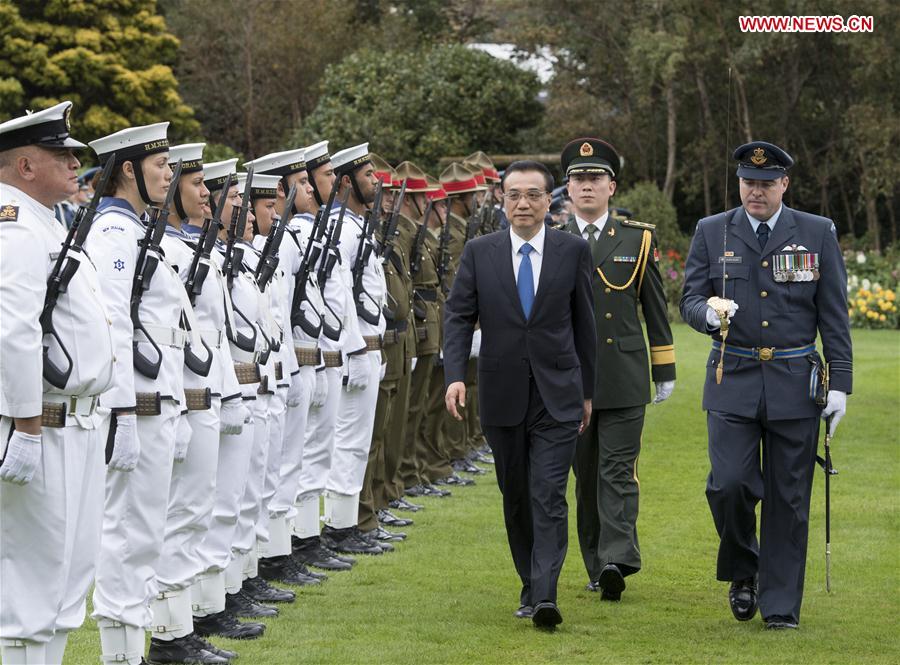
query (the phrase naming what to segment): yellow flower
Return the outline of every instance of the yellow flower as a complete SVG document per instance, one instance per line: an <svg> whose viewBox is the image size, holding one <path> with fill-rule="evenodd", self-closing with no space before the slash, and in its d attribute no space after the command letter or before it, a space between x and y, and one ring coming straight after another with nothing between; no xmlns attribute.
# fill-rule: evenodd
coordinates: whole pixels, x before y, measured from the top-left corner
<svg viewBox="0 0 900 665"><path fill-rule="evenodd" d="M883 310L884 311L889 311L890 303L884 300L879 300L879 308Z"/></svg>
<svg viewBox="0 0 900 665"><path fill-rule="evenodd" d="M868 310L867 306L866 306L865 302L862 302L858 304L859 310L861 314L866 314Z"/></svg>
<svg viewBox="0 0 900 665"><path fill-rule="evenodd" d="M854 311L852 307L851 306L848 310L848 316L852 318Z"/></svg>
<svg viewBox="0 0 900 665"><path fill-rule="evenodd" d="M877 318L878 314L874 311L873 310L869 310L866 312L866 316L871 319L873 319Z"/></svg>
<svg viewBox="0 0 900 665"><path fill-rule="evenodd" d="M857 306L861 309L865 307L866 303L865 299L859 297L856 301Z"/></svg>
<svg viewBox="0 0 900 665"><path fill-rule="evenodd" d="M889 289L890 290L885 291L885 298L890 301L894 301L896 297L896 295L894 291Z"/></svg>
<svg viewBox="0 0 900 665"><path fill-rule="evenodd" d="M879 317L879 321L883 321L882 322L886 321L886 317L885 314L880 314Z"/></svg>

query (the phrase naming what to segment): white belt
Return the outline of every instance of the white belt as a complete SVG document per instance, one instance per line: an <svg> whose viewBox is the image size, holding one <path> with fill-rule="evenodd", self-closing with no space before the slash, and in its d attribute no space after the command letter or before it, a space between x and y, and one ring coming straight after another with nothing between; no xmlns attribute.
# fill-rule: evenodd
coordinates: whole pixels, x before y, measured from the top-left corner
<svg viewBox="0 0 900 665"><path fill-rule="evenodd" d="M239 348L236 345L232 344L230 349L232 358L234 362L251 363L259 363L260 357L260 351L249 352Z"/></svg>
<svg viewBox="0 0 900 665"><path fill-rule="evenodd" d="M319 345L315 342L296 341L296 340L292 343L296 349L307 350L317 350Z"/></svg>
<svg viewBox="0 0 900 665"><path fill-rule="evenodd" d="M167 326L163 326L150 324L145 324L143 328L156 344L180 349L184 348L187 337L187 332L179 328L171 328ZM148 341L140 338L145 337L140 330L135 330L135 336L138 342Z"/></svg>
<svg viewBox="0 0 900 665"><path fill-rule="evenodd" d="M226 338L224 331L212 329L200 329L198 331L203 341L210 347L219 348L225 340Z"/></svg>
<svg viewBox="0 0 900 665"><path fill-rule="evenodd" d="M70 396L55 394L45 394L43 399L47 402L66 405L66 416L78 416L89 417L93 415L98 405L99 397L96 395Z"/></svg>

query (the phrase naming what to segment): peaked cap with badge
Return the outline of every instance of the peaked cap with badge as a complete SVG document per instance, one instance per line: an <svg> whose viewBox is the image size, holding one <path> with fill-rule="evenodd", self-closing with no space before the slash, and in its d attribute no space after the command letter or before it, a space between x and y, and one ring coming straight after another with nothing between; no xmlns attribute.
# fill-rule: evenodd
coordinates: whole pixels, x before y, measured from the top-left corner
<svg viewBox="0 0 900 665"><path fill-rule="evenodd" d="M572 174L608 174L611 178L616 179L624 166L624 160L612 145L602 140L588 137L573 140L564 147L561 157L561 168L566 177Z"/></svg>
<svg viewBox="0 0 900 665"><path fill-rule="evenodd" d="M0 124L0 152L29 145L47 148L60 148L83 149L86 145L70 137L70 115L72 102L65 101L52 107L12 119Z"/></svg>
<svg viewBox="0 0 900 665"><path fill-rule="evenodd" d="M733 154L733 158L739 162L737 175L742 178L758 180L774 180L785 176L794 163L793 158L783 149L773 144L763 141L754 141L738 147Z"/></svg>

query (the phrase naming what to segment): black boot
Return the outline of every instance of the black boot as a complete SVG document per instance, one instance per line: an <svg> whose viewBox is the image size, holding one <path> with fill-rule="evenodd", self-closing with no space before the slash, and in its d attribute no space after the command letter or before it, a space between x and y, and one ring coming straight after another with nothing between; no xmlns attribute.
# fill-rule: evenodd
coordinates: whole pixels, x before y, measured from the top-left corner
<svg viewBox="0 0 900 665"><path fill-rule="evenodd" d="M240 622L231 612L223 611L218 613L202 617L193 617L194 631L199 637L217 636L232 639L255 639L261 636L265 631L265 624L250 622Z"/></svg>
<svg viewBox="0 0 900 665"><path fill-rule="evenodd" d="M356 527L352 527L341 529L336 529L326 525L322 532L322 542L328 547L338 552L344 552L352 554L366 554L377 555L382 554L384 550L377 545L368 542L358 536L358 531Z"/></svg>
<svg viewBox="0 0 900 665"><path fill-rule="evenodd" d="M243 582L242 589L256 601L262 603L294 603L296 595L293 591L274 587L261 577L256 577L247 579ZM267 559L260 559L260 564Z"/></svg>
<svg viewBox="0 0 900 665"><path fill-rule="evenodd" d="M326 570L338 571L349 570L352 568L352 564L341 560L331 554L322 545L319 536L315 536L309 538L297 539L298 542L296 546L292 546L292 550L294 558L306 565Z"/></svg>
<svg viewBox="0 0 900 665"><path fill-rule="evenodd" d="M260 604L255 601L246 593L241 590L235 593L226 593L226 611L230 612L237 617L246 618L276 617L279 613L278 609L274 607Z"/></svg>
<svg viewBox="0 0 900 665"><path fill-rule="evenodd" d="M296 586L308 586L321 584L321 580L312 577L303 573L291 555L284 555L284 556L268 558L260 561L259 570L260 576L267 580L271 580ZM263 561L267 562L263 566Z"/></svg>
<svg viewBox="0 0 900 665"><path fill-rule="evenodd" d="M191 633L188 637L200 647L230 661L238 657L238 652L227 650L220 648L194 633Z"/></svg>
<svg viewBox="0 0 900 665"><path fill-rule="evenodd" d="M188 636L168 641L151 638L147 661L153 665L159 665L173 663L204 664L220 665L230 663L229 659L219 656L201 646Z"/></svg>

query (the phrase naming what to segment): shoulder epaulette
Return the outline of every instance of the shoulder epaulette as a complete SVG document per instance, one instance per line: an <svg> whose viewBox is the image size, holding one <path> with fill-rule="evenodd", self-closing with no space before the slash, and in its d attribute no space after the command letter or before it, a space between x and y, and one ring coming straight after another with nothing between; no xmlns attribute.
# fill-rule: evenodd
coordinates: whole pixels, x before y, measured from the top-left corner
<svg viewBox="0 0 900 665"><path fill-rule="evenodd" d="M619 222L624 226L649 230L655 230L656 226L655 224L647 223L629 219L624 219Z"/></svg>
<svg viewBox="0 0 900 665"><path fill-rule="evenodd" d="M2 205L0 208L0 222L13 222L17 221L20 207L11 205Z"/></svg>

